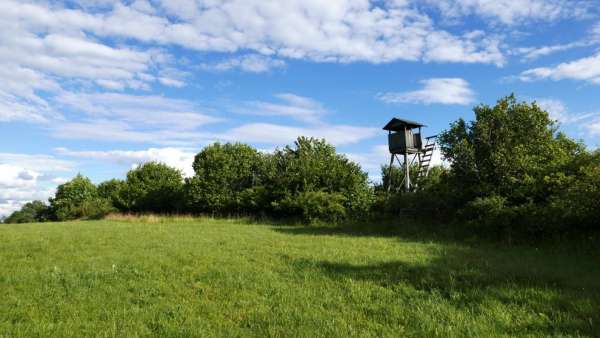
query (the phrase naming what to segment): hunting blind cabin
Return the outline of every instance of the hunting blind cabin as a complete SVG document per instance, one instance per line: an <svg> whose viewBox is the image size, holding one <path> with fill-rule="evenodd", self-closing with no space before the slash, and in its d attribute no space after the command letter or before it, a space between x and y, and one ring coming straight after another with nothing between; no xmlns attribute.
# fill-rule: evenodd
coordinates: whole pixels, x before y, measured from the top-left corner
<svg viewBox="0 0 600 338"><path fill-rule="evenodd" d="M389 168L389 172L388 193L389 193L393 184L393 178L392 169L395 158L404 171L403 179L399 186L404 185L404 190L408 192L417 187L411 183L410 172L410 168L416 159L418 166L417 180L428 175L432 157L436 144L437 135L425 137L426 143L423 145L421 130L425 125L417 122L396 118L392 118L382 129L389 131L388 138L388 145L391 156ZM403 162L400 162L399 155L403 155ZM410 162L409 157L413 157Z"/></svg>

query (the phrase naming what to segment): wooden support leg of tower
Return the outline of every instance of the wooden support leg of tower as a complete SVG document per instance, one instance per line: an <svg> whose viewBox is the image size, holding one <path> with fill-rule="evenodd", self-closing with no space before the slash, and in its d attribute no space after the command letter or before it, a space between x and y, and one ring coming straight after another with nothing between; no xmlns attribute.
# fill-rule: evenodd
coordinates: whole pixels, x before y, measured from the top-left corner
<svg viewBox="0 0 600 338"><path fill-rule="evenodd" d="M405 184L405 191L408 192L410 191L411 184L410 179L410 166L408 162L408 156L405 152L404 156L404 160L405 178L404 182Z"/></svg>
<svg viewBox="0 0 600 338"><path fill-rule="evenodd" d="M393 182L393 173L392 168L394 160L395 155L393 154L391 154L391 158L390 163L388 169L388 181L387 194L388 198L389 196Z"/></svg>

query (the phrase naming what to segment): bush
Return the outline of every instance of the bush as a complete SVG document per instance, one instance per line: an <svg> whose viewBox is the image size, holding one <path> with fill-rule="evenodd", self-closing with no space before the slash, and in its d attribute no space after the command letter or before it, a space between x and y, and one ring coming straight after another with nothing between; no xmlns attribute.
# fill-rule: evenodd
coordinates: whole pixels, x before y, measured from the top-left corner
<svg viewBox="0 0 600 338"><path fill-rule="evenodd" d="M430 169L429 175L418 180L418 188L413 192L407 193L401 190L388 196L386 191L379 192L385 200L383 204L383 209L386 213L394 215L403 214L408 214L416 218L432 219L437 220L446 220L453 217L458 206L454 197L454 192L452 187L448 185L447 177L449 174L449 170L440 166L435 166ZM388 170L384 167L382 171Z"/></svg>
<svg viewBox="0 0 600 338"><path fill-rule="evenodd" d="M590 168L580 170L584 165L593 162L596 157L589 154L582 145L570 139L558 131L555 122L536 104L518 103L513 95L502 99L493 107L482 105L475 107L475 120L469 123L461 119L452 124L450 129L440 134L440 145L444 156L451 164L451 170L438 182L449 190L446 199L454 201L447 206L457 211L459 217L484 232L511 236L516 233L537 237L564 232L578 222L589 224L595 222L593 217L587 217L596 206L593 201L594 181L598 174Z"/></svg>
<svg viewBox="0 0 600 338"><path fill-rule="evenodd" d="M41 201L33 201L27 203L22 206L20 210L14 212L3 221L5 223L23 223L42 222L47 221L51 219L52 215L50 207Z"/></svg>
<svg viewBox="0 0 600 338"><path fill-rule="evenodd" d="M313 223L320 221L331 222L335 223L344 220L347 214L346 208L344 205L346 201L346 197L339 193L329 193L322 191L306 191L293 196L289 196L277 202L273 203L274 207L282 212L294 215L300 215L304 222Z"/></svg>
<svg viewBox="0 0 600 338"><path fill-rule="evenodd" d="M128 211L130 208L128 199L127 194L127 184L125 181L117 179L110 179L112 180L105 181L99 184L97 188L98 194L100 197L109 200L114 207L120 211Z"/></svg>
<svg viewBox="0 0 600 338"><path fill-rule="evenodd" d="M131 211L140 212L170 213L180 211L183 203L183 178L180 171L161 163L155 162L147 162L131 170L127 174L125 196L127 205Z"/></svg>
<svg viewBox="0 0 600 338"><path fill-rule="evenodd" d="M97 197L84 200L80 203L71 205L67 205L56 212L57 219L61 220L84 219L100 219L109 214L117 210L108 199Z"/></svg>
<svg viewBox="0 0 600 338"><path fill-rule="evenodd" d="M548 208L552 214L555 222L558 220L562 223L569 226L574 229L589 231L593 230L597 231L600 230L600 219L598 216L598 210L600 210L600 165L596 164L592 164L580 168L579 175L570 177L562 175L559 179L554 178L553 182L561 182L557 184L559 192L552 195Z"/></svg>
<svg viewBox="0 0 600 338"><path fill-rule="evenodd" d="M315 200L328 194L336 199L334 205L339 203L344 209L344 213L338 213L337 207L325 208L334 212L328 219L339 219L342 214L349 217L361 217L367 215L374 201L374 190L369 184L367 174L363 172L358 164L350 161L343 155L336 153L335 148L323 140L300 137L295 143L293 148L288 146L274 153L267 187L272 194L273 205L278 206L275 211L280 215L295 217L305 215L298 209L287 210L279 206L290 201L305 201L310 204ZM321 212L315 213L324 216ZM342 196L342 199L335 196Z"/></svg>
<svg viewBox="0 0 600 338"><path fill-rule="evenodd" d="M55 197L50 199L51 208L55 218L60 221L82 218L87 218L91 216L96 216L98 212L89 206L97 203L100 208L106 204L104 200L100 199L96 186L86 177L79 174L70 181L58 186ZM86 213L90 211L93 215Z"/></svg>
<svg viewBox="0 0 600 338"><path fill-rule="evenodd" d="M238 143L228 143L224 144L216 143L206 147L195 156L193 167L195 176L186 180L186 201L191 211L198 212L207 212L225 214L237 214L251 212L265 208L269 204L264 201L264 191L260 188L265 176L266 155L262 155L255 149L247 145Z"/></svg>
<svg viewBox="0 0 600 338"><path fill-rule="evenodd" d="M458 196L467 202L477 197L495 195L505 197L509 203L515 205L532 200L536 202L545 200L547 196L544 191L544 178L552 173L567 171L574 159L584 151L583 146L569 139L558 131L554 121L537 104L518 103L513 95L502 99L493 107L481 105L474 108L475 120L468 124L461 119L451 125L451 128L440 135L440 145L444 155L451 163L451 171Z"/></svg>

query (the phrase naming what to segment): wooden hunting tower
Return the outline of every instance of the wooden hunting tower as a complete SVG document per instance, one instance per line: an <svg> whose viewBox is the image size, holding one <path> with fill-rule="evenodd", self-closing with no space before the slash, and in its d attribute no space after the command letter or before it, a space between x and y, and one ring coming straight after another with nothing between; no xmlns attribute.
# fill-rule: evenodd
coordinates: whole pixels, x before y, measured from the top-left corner
<svg viewBox="0 0 600 338"><path fill-rule="evenodd" d="M427 137L425 146L423 143L421 129L426 126L417 122L397 118L393 118L382 128L388 131L388 145L391 156L389 169L390 171L388 186L388 193L391 188L393 176L391 172L395 157L400 165L404 167L404 176L403 181L405 190L410 191L412 186L410 179L410 166L417 158L419 167L418 178L427 176L431 159L435 146L435 142L436 136ZM397 155L403 155L403 163L398 159ZM410 155L413 157L411 162L408 161Z"/></svg>

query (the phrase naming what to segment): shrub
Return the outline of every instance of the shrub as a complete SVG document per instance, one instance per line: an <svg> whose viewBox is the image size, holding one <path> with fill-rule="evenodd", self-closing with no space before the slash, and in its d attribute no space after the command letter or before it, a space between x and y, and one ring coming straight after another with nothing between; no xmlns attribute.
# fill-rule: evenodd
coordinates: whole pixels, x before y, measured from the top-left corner
<svg viewBox="0 0 600 338"><path fill-rule="evenodd" d="M444 156L451 164L450 172L439 182L449 188L450 194L448 198L456 201L455 205L462 219L467 219L492 233L520 233L534 235L564 231L564 224L568 217L582 221L583 217L574 215L579 206L583 206L580 214L587 214L589 209L595 207L588 203L593 194L586 188L593 186L593 173L587 179L577 169L594 158L585 151L582 144L575 142L559 132L555 123L536 103L517 102L514 95L500 99L494 107L481 105L474 108L475 120L469 123L461 119L453 123L449 129L440 134L440 145ZM577 205L566 200L580 199Z"/></svg>
<svg viewBox="0 0 600 338"><path fill-rule="evenodd" d="M562 175L561 179L554 179L553 182L561 181L556 185L563 189L553 195L548 207L552 212L554 219L575 229L586 230L600 230L600 219L598 216L598 210L600 210L600 165L596 164L592 164L580 168L579 175L570 177Z"/></svg>
<svg viewBox="0 0 600 338"><path fill-rule="evenodd" d="M23 223L42 222L50 220L52 215L51 212L50 207L41 201L33 201L24 204L20 210L14 212L5 219L4 218L4 223Z"/></svg>
<svg viewBox="0 0 600 338"><path fill-rule="evenodd" d="M447 177L449 174L449 170L440 166L435 166L430 169L429 175L417 181L417 189L413 192L407 193L401 190L388 196L386 190L379 193L386 198L383 204L383 209L386 213L395 215L400 214L409 214L416 218L425 218L439 220L446 220L454 216L455 211L458 206L454 197L453 187L448 185Z"/></svg>
<svg viewBox="0 0 600 338"><path fill-rule="evenodd" d="M255 149L247 145L238 143L228 143L224 144L216 143L206 147L196 155L193 164L195 176L186 180L186 199L189 209L196 212L212 212L224 214L250 212L265 208L263 192L260 187L265 177L266 155L261 154Z"/></svg>
<svg viewBox="0 0 600 338"><path fill-rule="evenodd" d="M165 164L156 162L147 162L128 172L126 182L126 203L130 210L137 212L146 212L167 213L180 211L183 203L183 178L180 171Z"/></svg>
<svg viewBox="0 0 600 338"><path fill-rule="evenodd" d="M78 204L66 205L58 211L56 215L59 220L84 219L100 219L113 212L118 211L113 206L110 200L99 197L94 197L82 201Z"/></svg>
<svg viewBox="0 0 600 338"><path fill-rule="evenodd" d="M97 187L99 197L109 200L114 207L120 211L126 211L130 208L128 199L127 194L127 184L125 181L117 179L112 179L100 183Z"/></svg>
<svg viewBox="0 0 600 338"><path fill-rule="evenodd" d="M293 147L288 146L274 153L267 187L273 195L273 205L282 205L291 200L306 201L313 201L328 194L332 196L342 196L343 199L335 197L335 204L340 203L345 210L343 214L337 211L337 207L326 208L336 213L329 218L339 219L342 214L347 216L360 217L368 213L374 201L374 192L368 181L368 175L363 172L358 164L350 161L343 155L336 153L335 148L323 140L301 137L295 143ZM278 206L275 211L280 215L293 216L298 216L299 209L287 210ZM314 191L316 194L300 195Z"/></svg>
<svg viewBox="0 0 600 338"><path fill-rule="evenodd" d="M71 180L58 186L54 198L49 199L52 211L57 219L61 221L82 218L86 218L90 216L86 211L93 211L88 207L83 207L84 203L86 205L93 203L105 204L99 198L97 188L88 178L79 174ZM96 210L92 212L96 215Z"/></svg>
<svg viewBox="0 0 600 338"><path fill-rule="evenodd" d="M345 205L346 197L339 193L330 193L322 191L307 191L291 196L291 195L277 202L274 202L274 207L281 210L286 213L300 215L304 222L313 223L319 221L331 222L335 223L345 219L347 213Z"/></svg>
<svg viewBox="0 0 600 338"><path fill-rule="evenodd" d="M468 194L463 196L470 200L480 196L495 195L506 197L511 203L522 203L529 199L542 200L546 197L543 193L543 178L554 172L566 170L575 157L585 151L583 146L569 139L563 134L558 132L554 121L549 118L548 114L536 104L518 103L513 95L502 99L493 107L481 105L474 108L475 120L468 124L461 119L451 125L451 128L440 135L440 145L444 155L451 162L452 174L460 188Z"/></svg>
<svg viewBox="0 0 600 338"><path fill-rule="evenodd" d="M514 216L514 210L508 206L506 198L494 195L493 196L483 197L479 197L467 203L465 207L461 211L461 216L467 220L470 221L473 226L483 228L487 232L494 232L499 229L505 228L513 222Z"/></svg>

